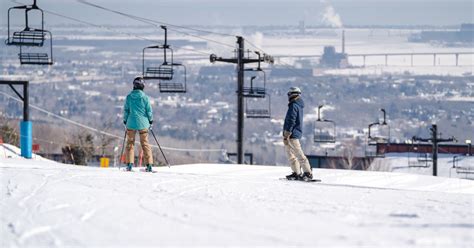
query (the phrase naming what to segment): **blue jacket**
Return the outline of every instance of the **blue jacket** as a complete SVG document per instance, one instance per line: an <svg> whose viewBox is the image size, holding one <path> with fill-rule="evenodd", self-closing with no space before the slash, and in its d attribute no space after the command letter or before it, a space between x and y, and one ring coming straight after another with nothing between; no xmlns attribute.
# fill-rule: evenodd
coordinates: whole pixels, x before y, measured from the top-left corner
<svg viewBox="0 0 474 248"><path fill-rule="evenodd" d="M140 130L147 129L151 126L149 122L153 120L153 115L151 106L148 98L142 90L134 90L128 95L127 95L124 107L123 119L126 123L127 129L132 130Z"/></svg>
<svg viewBox="0 0 474 248"><path fill-rule="evenodd" d="M288 105L288 110L285 118L284 127L284 131L287 131L292 133L290 137L292 139L299 139L302 137L303 127L303 114L304 102L301 97L297 97L296 99L291 100L289 104Z"/></svg>

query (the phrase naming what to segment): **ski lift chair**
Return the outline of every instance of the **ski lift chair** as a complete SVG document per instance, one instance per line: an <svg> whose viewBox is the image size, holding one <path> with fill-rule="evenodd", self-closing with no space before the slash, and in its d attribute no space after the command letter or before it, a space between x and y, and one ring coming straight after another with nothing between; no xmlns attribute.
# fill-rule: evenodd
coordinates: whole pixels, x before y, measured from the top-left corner
<svg viewBox="0 0 474 248"><path fill-rule="evenodd" d="M376 122L369 124L368 129L368 144L371 145L375 145L378 143L389 143L390 139L390 126L387 124L386 119L386 112L383 108L379 110L383 112L383 121L381 124L379 119L377 122ZM378 132L373 132L373 128L377 128L376 131Z"/></svg>
<svg viewBox="0 0 474 248"><path fill-rule="evenodd" d="M173 53L172 49L167 46L162 46L157 45L153 46L150 46L143 48L142 55L142 68L143 78L146 80L154 79L159 80L172 80L174 75L173 64ZM154 65L151 63L146 63L148 62L146 58L147 52L145 52L150 49L162 50L164 55L163 62L158 66ZM171 54L171 62L168 62L166 57L167 51Z"/></svg>
<svg viewBox="0 0 474 248"><path fill-rule="evenodd" d="M409 167L412 168L428 168L430 167L432 162L432 158L428 155L430 154L422 153L424 154L418 154L416 160L414 161L409 159Z"/></svg>
<svg viewBox="0 0 474 248"><path fill-rule="evenodd" d="M432 158L431 156L430 158L430 154L426 153L419 153L417 156L417 160L420 162L431 162L433 161Z"/></svg>
<svg viewBox="0 0 474 248"><path fill-rule="evenodd" d="M382 124L378 122L374 123L369 124L369 131L368 135L369 145L384 144L388 143L390 139L390 127L386 124Z"/></svg>
<svg viewBox="0 0 474 248"><path fill-rule="evenodd" d="M25 5L12 7L8 9L7 18L7 38L4 43L9 46L17 46L21 49L18 55L21 65L53 65L52 33L44 29L44 15L43 10L36 5L36 0L34 0L33 5ZM25 18L25 28L21 31L11 32L11 14L13 10L23 10ZM38 12L41 17L41 23L38 28L30 28L29 17L32 12ZM41 49L47 43L49 48ZM26 48L31 49L27 52L24 52ZM49 39L49 43L44 42Z"/></svg>
<svg viewBox="0 0 474 248"><path fill-rule="evenodd" d="M259 98L255 98L247 99L246 102L246 106L245 113L247 118L271 118L271 102L270 95L267 94L265 97L259 99L264 99L262 100L258 100ZM264 106L268 106L268 108L266 107Z"/></svg>
<svg viewBox="0 0 474 248"><path fill-rule="evenodd" d="M334 121L328 120L323 120L319 119L315 121L314 136L314 142L317 143L335 143L336 141L336 125Z"/></svg>
<svg viewBox="0 0 474 248"><path fill-rule="evenodd" d="M47 31L35 29L29 29L31 30L26 30L14 32L13 35L6 40L6 45L21 46L33 46L42 47L44 44L45 39L46 41L46 33Z"/></svg>
<svg viewBox="0 0 474 248"><path fill-rule="evenodd" d="M430 162L433 160L425 153L420 154L418 153L419 149L419 145L416 141L412 140L410 151L409 149L407 160L408 158L408 167L413 168L426 168L430 167ZM417 153L417 154L416 158L412 158L410 154L412 153Z"/></svg>
<svg viewBox="0 0 474 248"><path fill-rule="evenodd" d="M36 4L36 0L34 2L31 6L25 5L12 7L8 9L7 18L7 39L5 40L5 44L11 46L35 46L39 47L43 46L45 40L46 40L44 26L44 15L43 10L39 8ZM22 31L18 31L11 33L11 15L12 10L24 10L25 20L25 27ZM31 28L29 24L29 16L30 12L39 12L41 16L41 23L40 28Z"/></svg>
<svg viewBox="0 0 474 248"><path fill-rule="evenodd" d="M172 65L172 69L171 69L173 74L176 72L181 72L182 77L175 77L169 80L160 80L159 85L159 89L161 93L186 93L187 90L186 85L187 76L186 73L186 68L183 64L177 63L173 63ZM179 83L178 80L183 80Z"/></svg>
<svg viewBox="0 0 474 248"><path fill-rule="evenodd" d="M52 34L48 31L43 31L44 34L48 34L44 36L47 37L49 36L49 44L46 48L38 46L39 47L27 46L26 47L28 48L24 48L25 46L18 46L20 47L20 51L18 55L19 56L20 64L25 65L52 65L53 63L53 59L52 38ZM26 49L30 50L27 52L25 52L25 49ZM31 50L32 50L34 51L32 53Z"/></svg>
<svg viewBox="0 0 474 248"><path fill-rule="evenodd" d="M164 44L162 45L149 46L144 48L142 54L142 71L144 80L150 79L154 79L159 80L159 89L161 93L186 93L186 68L182 63L173 63L173 51L170 46L167 42L167 26L161 26L165 33ZM146 63L146 54L148 49L152 49L159 50L163 52L163 59L161 65L157 66L152 66L154 65L150 63ZM175 77L176 71L181 72L182 78L180 83ZM168 55L169 53L170 61L168 61L167 53ZM151 64L150 67L146 64Z"/></svg>
<svg viewBox="0 0 474 248"><path fill-rule="evenodd" d="M257 69L248 69L245 71L251 71L263 74L263 86L264 87L260 86L262 83L258 84L253 82L257 77L257 75L252 76L250 80L250 87L243 87L243 96L246 97L261 98L265 98L266 94L266 76L265 72L261 69L259 68L255 68Z"/></svg>
<svg viewBox="0 0 474 248"><path fill-rule="evenodd" d="M325 119L321 119L320 114L320 112L321 108L325 105L319 105L318 108L318 118L315 122L314 127L314 142L317 143L335 143L336 141L336 124L334 121Z"/></svg>
<svg viewBox="0 0 474 248"><path fill-rule="evenodd" d="M265 71L261 69L261 63L260 65L261 57L262 55L257 51L254 53L258 55L258 64L257 68L246 69L245 71L254 72L253 75L250 80L250 87L243 87L243 92L242 92L244 97L259 98L265 98L266 94L266 75ZM263 78L263 83L254 83L255 78ZM259 74L264 76L263 77L259 76Z"/></svg>

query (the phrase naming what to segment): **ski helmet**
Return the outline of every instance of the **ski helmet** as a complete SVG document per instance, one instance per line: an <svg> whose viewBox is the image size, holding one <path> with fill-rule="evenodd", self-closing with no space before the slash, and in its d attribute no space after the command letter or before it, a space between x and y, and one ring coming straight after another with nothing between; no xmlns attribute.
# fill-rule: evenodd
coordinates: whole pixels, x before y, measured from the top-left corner
<svg viewBox="0 0 474 248"><path fill-rule="evenodd" d="M143 78L141 77L136 77L133 82L133 88L134 90L138 89L139 90L143 90L145 86L144 83L145 82Z"/></svg>
<svg viewBox="0 0 474 248"><path fill-rule="evenodd" d="M299 87L291 87L288 92L287 94L288 96L299 95L301 94L301 91Z"/></svg>

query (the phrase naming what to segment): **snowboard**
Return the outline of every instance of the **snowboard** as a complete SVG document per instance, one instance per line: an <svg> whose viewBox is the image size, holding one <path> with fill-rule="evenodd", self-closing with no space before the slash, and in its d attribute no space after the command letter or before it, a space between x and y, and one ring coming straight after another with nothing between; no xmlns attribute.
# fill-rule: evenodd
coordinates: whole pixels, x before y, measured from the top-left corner
<svg viewBox="0 0 474 248"><path fill-rule="evenodd" d="M317 179L303 180L292 180L285 178L280 178L280 180L290 181L303 182L309 182L307 183L312 182L321 182L321 179Z"/></svg>

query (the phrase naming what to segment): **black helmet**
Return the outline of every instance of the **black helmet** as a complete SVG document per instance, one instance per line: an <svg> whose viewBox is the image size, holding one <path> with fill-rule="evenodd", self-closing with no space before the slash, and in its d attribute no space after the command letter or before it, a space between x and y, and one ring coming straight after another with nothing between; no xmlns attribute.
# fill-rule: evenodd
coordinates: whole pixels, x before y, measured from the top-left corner
<svg viewBox="0 0 474 248"><path fill-rule="evenodd" d="M143 78L141 77L136 77L133 82L133 89L135 90L139 89L137 90L143 90L145 86L144 84L145 82Z"/></svg>

